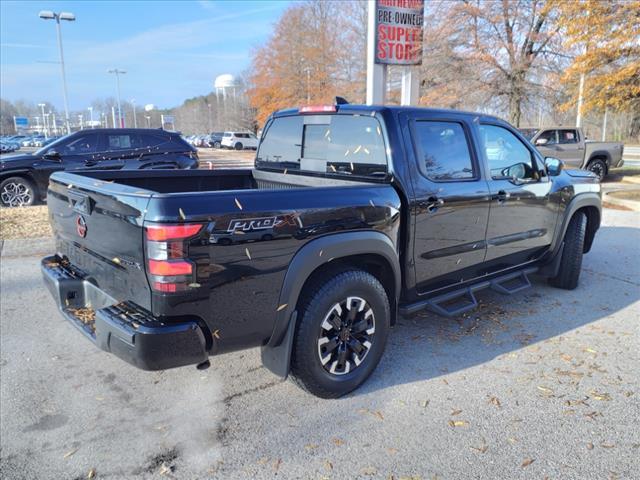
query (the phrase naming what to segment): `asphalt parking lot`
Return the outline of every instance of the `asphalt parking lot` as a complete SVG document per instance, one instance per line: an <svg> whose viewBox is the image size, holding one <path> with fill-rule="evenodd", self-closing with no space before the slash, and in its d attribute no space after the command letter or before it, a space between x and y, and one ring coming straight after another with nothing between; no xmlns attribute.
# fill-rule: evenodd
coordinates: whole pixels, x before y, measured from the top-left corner
<svg viewBox="0 0 640 480"><path fill-rule="evenodd" d="M392 332L384 359L370 380L355 393L338 400L320 400L303 392L289 382L281 382L261 366L257 349L211 358L211 368L203 372L191 367L153 373L142 372L93 347L61 318L39 275L39 255L9 256L5 247L1 262L0 357L1 452L0 477L9 479L152 478L497 478L550 478L579 479L636 478L640 469L640 326L640 214L607 209L592 252L585 256L580 287L574 291L555 290L539 279L531 289L511 297L481 292L481 308L453 321L428 314L402 319Z"/></svg>

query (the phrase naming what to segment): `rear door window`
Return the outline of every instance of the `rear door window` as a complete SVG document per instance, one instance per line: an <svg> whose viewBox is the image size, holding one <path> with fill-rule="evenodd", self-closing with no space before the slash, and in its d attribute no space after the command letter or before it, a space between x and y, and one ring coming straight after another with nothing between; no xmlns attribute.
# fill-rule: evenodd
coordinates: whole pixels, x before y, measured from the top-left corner
<svg viewBox="0 0 640 480"><path fill-rule="evenodd" d="M135 135L129 134L107 134L106 137L107 141L106 144L106 148L108 151L123 150L129 150L135 148L137 143L136 140Z"/></svg>
<svg viewBox="0 0 640 480"><path fill-rule="evenodd" d="M303 171L349 175L383 175L387 173L387 161L384 141L380 125L376 117L357 115L301 115L276 118L265 132L257 156L257 166L277 168L285 168Z"/></svg>
<svg viewBox="0 0 640 480"><path fill-rule="evenodd" d="M419 167L428 178L435 181L450 181L472 179L476 177L468 142L463 126L459 123L451 121L416 121L414 125L416 148L418 152Z"/></svg>
<svg viewBox="0 0 640 480"><path fill-rule="evenodd" d="M578 143L577 133L575 129L565 129L563 130L558 130L559 144L573 144Z"/></svg>

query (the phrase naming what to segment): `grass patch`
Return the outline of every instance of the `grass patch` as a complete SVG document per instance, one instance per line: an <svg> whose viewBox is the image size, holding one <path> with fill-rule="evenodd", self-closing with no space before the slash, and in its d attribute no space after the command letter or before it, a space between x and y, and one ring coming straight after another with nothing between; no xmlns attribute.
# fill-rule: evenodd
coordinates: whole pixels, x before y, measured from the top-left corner
<svg viewBox="0 0 640 480"><path fill-rule="evenodd" d="M5 240L11 239L30 238L45 237L52 236L52 231L49 223L47 205L38 206L9 208L0 208L0 239Z"/></svg>

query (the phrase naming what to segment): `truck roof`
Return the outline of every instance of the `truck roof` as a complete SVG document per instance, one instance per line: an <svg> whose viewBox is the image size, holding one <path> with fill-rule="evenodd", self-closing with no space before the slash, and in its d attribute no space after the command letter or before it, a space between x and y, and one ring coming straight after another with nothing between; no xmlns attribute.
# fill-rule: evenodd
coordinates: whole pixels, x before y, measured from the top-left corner
<svg viewBox="0 0 640 480"><path fill-rule="evenodd" d="M370 113L377 113L388 112L397 113L404 112L408 113L413 112L427 112L433 115L441 114L443 115L460 114L479 117L480 119L504 122L504 120L498 117L478 112L466 111L450 109L444 109L423 107L388 105L389 106L381 105L347 104L335 105L337 112ZM291 115L299 113L299 108L290 108L274 112L272 116L277 117Z"/></svg>

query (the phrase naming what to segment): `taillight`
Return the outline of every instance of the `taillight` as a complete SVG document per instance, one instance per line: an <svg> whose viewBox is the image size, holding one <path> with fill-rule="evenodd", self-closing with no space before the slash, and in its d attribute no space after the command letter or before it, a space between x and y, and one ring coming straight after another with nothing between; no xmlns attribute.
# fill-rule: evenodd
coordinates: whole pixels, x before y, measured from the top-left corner
<svg viewBox="0 0 640 480"><path fill-rule="evenodd" d="M194 277L195 273L194 264L187 259L188 247L188 239L198 234L202 230L203 224L186 224L182 225L149 225L145 226L147 254L147 269L150 276L150 282L153 290L164 293L173 293L186 290L189 284L194 283Z"/></svg>

